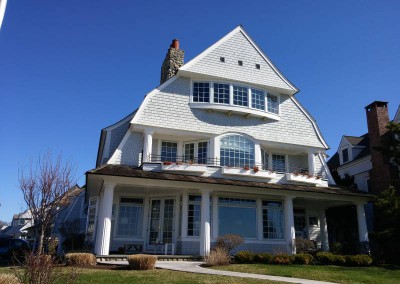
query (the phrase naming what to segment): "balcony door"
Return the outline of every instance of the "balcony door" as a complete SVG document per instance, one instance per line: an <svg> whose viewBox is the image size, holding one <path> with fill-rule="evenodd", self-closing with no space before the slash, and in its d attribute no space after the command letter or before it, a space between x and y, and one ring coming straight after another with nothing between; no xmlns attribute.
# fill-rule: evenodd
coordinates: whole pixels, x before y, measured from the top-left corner
<svg viewBox="0 0 400 284"><path fill-rule="evenodd" d="M173 243L174 239L174 218L175 198L153 198L150 202L149 226L148 231L147 250L150 252L154 252L161 253L163 249L163 244L169 243Z"/></svg>

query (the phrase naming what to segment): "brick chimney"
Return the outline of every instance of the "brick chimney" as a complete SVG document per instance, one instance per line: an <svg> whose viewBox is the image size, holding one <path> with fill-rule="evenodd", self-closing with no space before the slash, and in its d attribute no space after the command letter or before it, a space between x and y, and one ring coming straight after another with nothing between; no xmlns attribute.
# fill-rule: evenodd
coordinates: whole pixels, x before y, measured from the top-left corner
<svg viewBox="0 0 400 284"><path fill-rule="evenodd" d="M184 51L179 49L179 41L176 39L174 39L171 44L169 48L161 68L161 75L160 84L164 83L166 81L175 75L180 67L184 64Z"/></svg>
<svg viewBox="0 0 400 284"><path fill-rule="evenodd" d="M383 154L374 148L381 146L381 138L387 131L386 127L389 122L389 118L388 111L387 102L375 101L369 105L365 107L366 111L368 130L369 138L370 142L371 154L372 169L370 172L370 184L371 186L370 191L374 193L379 193L383 190L388 188L390 184L391 178L391 168L387 158L383 156Z"/></svg>

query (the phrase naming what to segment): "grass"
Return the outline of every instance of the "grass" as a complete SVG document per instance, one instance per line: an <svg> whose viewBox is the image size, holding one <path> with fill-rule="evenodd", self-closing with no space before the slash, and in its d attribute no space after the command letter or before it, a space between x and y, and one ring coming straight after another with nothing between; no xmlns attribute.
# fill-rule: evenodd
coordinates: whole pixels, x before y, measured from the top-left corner
<svg viewBox="0 0 400 284"><path fill-rule="evenodd" d="M77 283L111 283L115 284L138 283L176 283L180 284L195 283L222 283L237 284L245 282L248 284L259 284L263 283L276 284L280 282L252 279L248 279L233 277L210 275L189 273L183 272L164 270L139 271L125 270L115 270L93 269L80 268L79 271L80 271ZM9 268L0 268L0 274L5 273L12 274L12 270Z"/></svg>
<svg viewBox="0 0 400 284"><path fill-rule="evenodd" d="M309 265L279 265L257 264L234 264L234 265L215 267L212 269L260 274L279 276L300 278L332 282L341 283L368 283L366 284L375 283L395 284L400 283L400 268L380 267L347 267L331 266Z"/></svg>

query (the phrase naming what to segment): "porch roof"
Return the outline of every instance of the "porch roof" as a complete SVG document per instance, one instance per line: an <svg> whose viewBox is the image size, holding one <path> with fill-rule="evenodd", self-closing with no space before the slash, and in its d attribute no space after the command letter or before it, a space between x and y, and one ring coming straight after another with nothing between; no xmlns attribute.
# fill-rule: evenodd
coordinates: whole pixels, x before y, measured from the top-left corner
<svg viewBox="0 0 400 284"><path fill-rule="evenodd" d="M228 179L210 177L187 175L169 173L144 171L139 167L135 167L123 165L105 165L86 172L86 175L92 174L95 175L114 176L138 178L164 180L190 182L239 186L266 188L278 190L285 190L307 192L332 194L336 195L359 196L373 198L375 195L361 191L346 187L333 186L327 187L320 187L290 184L276 184L265 182Z"/></svg>

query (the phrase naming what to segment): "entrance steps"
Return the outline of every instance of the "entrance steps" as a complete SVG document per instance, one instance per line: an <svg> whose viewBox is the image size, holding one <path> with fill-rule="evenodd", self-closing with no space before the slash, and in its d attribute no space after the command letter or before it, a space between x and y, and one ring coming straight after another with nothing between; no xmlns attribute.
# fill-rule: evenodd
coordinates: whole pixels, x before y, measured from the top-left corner
<svg viewBox="0 0 400 284"><path fill-rule="evenodd" d="M154 255L157 256L157 261L202 261L202 256L185 255ZM129 255L125 255L121 254L122 255L96 255L97 261L127 261L127 256Z"/></svg>

